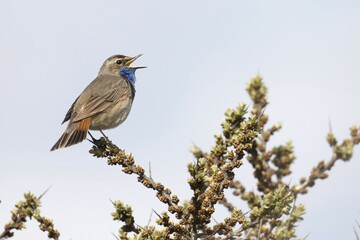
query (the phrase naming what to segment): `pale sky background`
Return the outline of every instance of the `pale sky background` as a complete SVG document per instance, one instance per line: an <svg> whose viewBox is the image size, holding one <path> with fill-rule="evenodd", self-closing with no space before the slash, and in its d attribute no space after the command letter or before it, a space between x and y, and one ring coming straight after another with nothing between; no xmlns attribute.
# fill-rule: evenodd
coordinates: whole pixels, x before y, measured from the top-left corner
<svg viewBox="0 0 360 240"><path fill-rule="evenodd" d="M144 188L135 177L123 174L120 167L108 167L105 159L97 159L88 154L91 144L87 141L73 147L53 152L48 151L66 128L60 125L67 110L83 88L95 78L102 63L107 57L118 53L132 56L143 53L137 64L149 67L137 72L137 92L132 111L126 122L117 128L106 133L120 147L134 154L136 161L147 169L150 161L154 179L162 182L183 200L192 196L186 181L187 177L186 164L194 159L188 150L193 142L208 151L213 143L213 134L220 132L220 123L227 108L236 106L240 102L250 103L245 90L246 84L252 76L260 73L269 88L269 105L267 109L271 124L280 121L284 126L282 131L273 138L273 145L292 139L297 157L291 182L296 184L301 176L307 175L320 159L330 159L331 152L325 140L330 120L334 132L339 140L348 136L348 128L353 124L360 124L360 1L350 0L254 1L158 1L82 0L76 1L0 0L0 100L1 104L0 171L0 228L10 219L10 211L26 190L39 195L52 184L51 190L43 198L42 214L52 218L63 239L114 239L110 232L116 233L120 224L113 222L110 213L114 210L109 200L119 199L132 205L137 223L146 225L152 208L159 212L165 210L166 206L158 202L154 191ZM307 214L297 230L299 236L311 235L306 239L355 239L353 228L356 220L360 221L360 152L358 148L350 162L338 162L327 180L318 182L308 195L300 196L298 203L306 204ZM14 239L46 239L46 235L37 228L37 224L30 222L25 230L15 233ZM248 184L252 182L252 170L244 164L237 177ZM225 216L219 214L218 222Z"/></svg>

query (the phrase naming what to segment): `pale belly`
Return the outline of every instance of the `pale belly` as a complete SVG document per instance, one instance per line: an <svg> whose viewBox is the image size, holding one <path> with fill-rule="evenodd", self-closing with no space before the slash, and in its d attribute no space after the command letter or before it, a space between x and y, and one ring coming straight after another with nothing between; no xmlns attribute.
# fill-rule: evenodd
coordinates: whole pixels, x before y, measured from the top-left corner
<svg viewBox="0 0 360 240"><path fill-rule="evenodd" d="M89 128L91 130L102 130L114 128L116 127L125 121L129 114L132 106L132 102L130 98L129 97L128 99L121 101L112 107L110 107L103 112L93 117Z"/></svg>

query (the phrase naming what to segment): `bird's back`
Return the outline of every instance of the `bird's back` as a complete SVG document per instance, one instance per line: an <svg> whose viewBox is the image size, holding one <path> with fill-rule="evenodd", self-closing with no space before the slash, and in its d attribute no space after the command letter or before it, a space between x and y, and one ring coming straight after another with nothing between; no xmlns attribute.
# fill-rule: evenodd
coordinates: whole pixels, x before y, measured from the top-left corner
<svg viewBox="0 0 360 240"><path fill-rule="evenodd" d="M51 149L52 151L59 148L68 147L84 140L89 129L94 130L103 130L116 127L126 119L131 109L135 93L135 70L143 67L136 67L130 66L140 55L133 57L129 57L122 55L114 55L105 60L101 68L98 76L88 85L74 102L66 114L63 123L69 121L68 125L64 132L60 138Z"/></svg>

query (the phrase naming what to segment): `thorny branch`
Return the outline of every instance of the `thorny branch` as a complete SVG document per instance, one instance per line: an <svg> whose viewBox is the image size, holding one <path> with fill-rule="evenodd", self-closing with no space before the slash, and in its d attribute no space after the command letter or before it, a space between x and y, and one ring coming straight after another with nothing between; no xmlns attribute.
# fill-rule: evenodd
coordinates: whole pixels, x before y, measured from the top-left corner
<svg viewBox="0 0 360 240"><path fill-rule="evenodd" d="M122 165L123 171L129 174L134 173L138 175L138 180L144 185L157 191L157 196L162 202L167 204L169 213L175 214L177 221L172 221L166 211L159 215L157 222L164 230L158 230L154 227L143 228L136 232L137 239L146 239L145 236L156 239L288 239L296 237L295 231L296 223L300 222L305 211L304 205L295 205L294 201L299 193L305 194L308 188L313 186L317 179L323 179L327 177L327 173L334 165L335 161L341 159L346 161L351 158L353 147L360 142L360 135L357 127L351 127L351 139L344 140L342 144L338 144L331 132L328 136L328 141L334 152L332 159L327 163L321 162L313 170L309 178L301 179L300 184L289 188L283 179L291 174L291 166L295 160L294 150L291 142L270 148L268 146L271 136L280 131L281 124L277 123L270 127L266 127L269 117L264 111L267 104L267 89L260 76L255 76L249 83L247 90L253 102L251 116L247 117L247 107L243 104L226 112L224 121L222 125L223 133L215 136L215 143L210 152L205 152L194 145L191 149L196 161L188 164L188 171L190 175L188 182L193 194L191 199L181 204L176 196L171 196L171 191L144 174L144 170L140 166L135 165L132 155L128 155L110 142L103 139L102 146L93 146L92 153L98 157L108 157L108 165ZM241 167L245 156L254 170L254 176L257 181L257 191L247 191L245 186L239 180L235 179L235 169ZM228 188L232 188L234 196L238 196L248 204L250 214L245 214L226 198L223 191ZM219 222L213 223L211 220L217 204L221 204L227 208L232 215ZM128 239L127 232L119 231L120 239Z"/></svg>
<svg viewBox="0 0 360 240"><path fill-rule="evenodd" d="M354 146L360 144L360 134L358 126L352 126L350 129L350 138L346 139L340 144L338 142L332 132L330 131L327 136L327 140L329 144L332 149L332 156L328 162L320 161L317 166L313 168L309 177L307 178L304 177L300 179L300 184L294 185L291 189L295 195L301 194L305 194L308 192L308 188L314 186L316 180L322 179L326 179L328 177L328 173L338 160L348 161L352 158Z"/></svg>
<svg viewBox="0 0 360 240"><path fill-rule="evenodd" d="M15 209L11 213L11 220L5 225L4 230L0 235L0 240L6 239L14 236L13 230L21 230L25 228L25 222L29 219L33 218L38 221L40 230L48 233L48 238L51 239L58 240L60 235L59 231L57 231L54 227L52 220L42 216L39 208L41 205L40 199L46 192L46 191L38 197L29 192L24 194L25 201L20 201L15 205Z"/></svg>
<svg viewBox="0 0 360 240"><path fill-rule="evenodd" d="M156 226L140 226L136 224L131 206L118 201L112 201L115 210L112 214L113 219L123 223L116 238L123 240L131 239L136 240L154 239L175 240L197 240L244 239L257 240L274 239L278 240L293 239L297 237L295 230L305 212L304 205L294 203L299 194L306 194L309 188L314 186L317 180L326 178L337 160L349 161L352 156L354 147L360 143L360 132L358 127L354 126L350 129L350 138L343 140L340 145L330 130L327 140L332 150L332 156L328 162L321 161L317 166L312 169L310 176L301 178L299 184L289 187L284 181L291 173L291 167L295 160L294 148L290 142L269 148L269 143L273 135L281 130L281 124L277 123L269 127L267 125L269 117L264 111L268 104L267 95L267 89L260 76L252 78L246 89L252 101L252 107L249 115L247 106L243 104L227 111L222 125L222 133L215 135L215 143L209 152L202 151L199 147L194 146L190 149L196 160L188 164L187 169L190 175L188 183L193 195L190 199L182 201L160 182L156 182L151 176L146 175L144 169L135 163L134 157L115 145L105 136L95 141L90 153L99 158L106 158L109 166L121 166L124 173L136 175L139 182L146 187L155 190L157 198L167 206L167 211L157 214ZM60 234L54 227L51 220L41 216L39 209L41 196L37 198L29 192L25 197L25 201L20 201L12 212L12 219L5 227L4 233L0 233L0 240L13 237L13 230L20 230L24 228L26 220L33 217L40 223L40 229L47 232L49 238L58 239ZM246 187L240 180L235 178L235 170L243 165L245 160L252 166L257 188L252 191L253 187ZM229 212L229 216L218 222L212 221L215 208L219 204L223 205ZM249 208L244 212L237 208L237 202L231 202L232 198L224 195L227 187L231 189L236 199L244 201Z"/></svg>

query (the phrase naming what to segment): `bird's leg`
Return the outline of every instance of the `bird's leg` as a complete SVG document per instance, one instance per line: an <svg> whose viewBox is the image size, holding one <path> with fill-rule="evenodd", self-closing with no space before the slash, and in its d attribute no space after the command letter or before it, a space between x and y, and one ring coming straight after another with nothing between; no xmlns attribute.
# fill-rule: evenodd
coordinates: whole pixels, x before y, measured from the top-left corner
<svg viewBox="0 0 360 240"><path fill-rule="evenodd" d="M103 146L105 144L100 140L102 139L95 139L91 133L90 132L89 130L88 133L90 135L91 139L92 140L88 139L88 141L89 141L93 144L97 146L99 148Z"/></svg>
<svg viewBox="0 0 360 240"><path fill-rule="evenodd" d="M107 145L111 146L115 146L104 133L102 130L99 130L103 136L103 137L99 139L95 139L89 131L88 132L88 133L90 136L92 138L87 140L94 144L97 148L101 149L105 149Z"/></svg>
<svg viewBox="0 0 360 240"><path fill-rule="evenodd" d="M107 145L112 147L113 148L118 149L116 150L120 150L116 145L112 143L112 142L104 133L100 128L99 132L100 131L103 136L103 137L105 140Z"/></svg>
<svg viewBox="0 0 360 240"><path fill-rule="evenodd" d="M100 130L101 133L106 140L106 141L110 143L111 142L107 136L106 136L102 130Z"/></svg>
<svg viewBox="0 0 360 240"><path fill-rule="evenodd" d="M100 141L96 139L95 139L91 133L90 132L89 130L88 133L90 135L91 139L92 140L88 139L87 140L94 144L96 144L96 141Z"/></svg>

